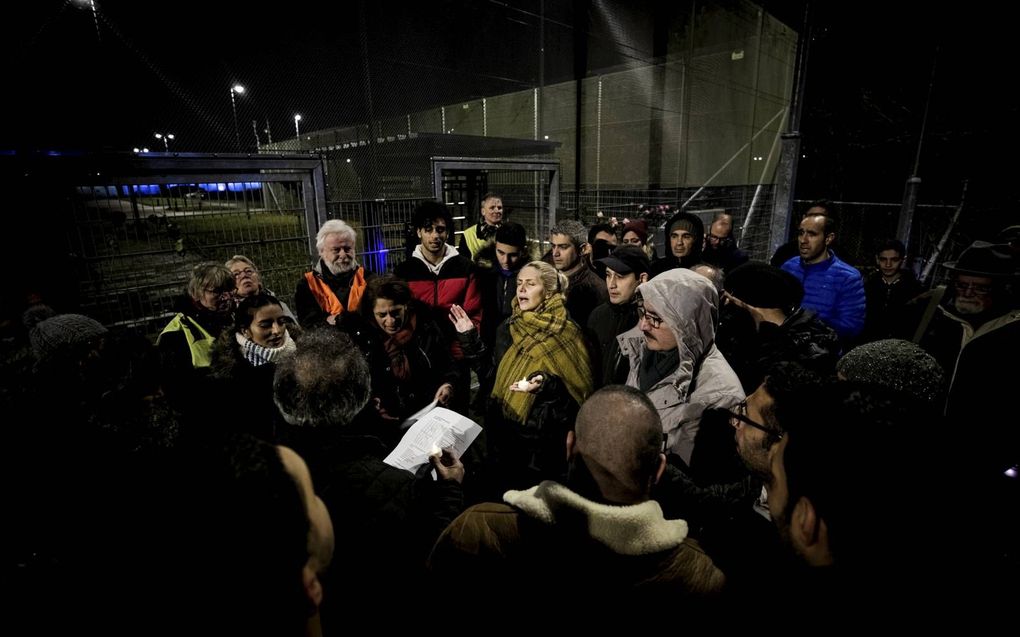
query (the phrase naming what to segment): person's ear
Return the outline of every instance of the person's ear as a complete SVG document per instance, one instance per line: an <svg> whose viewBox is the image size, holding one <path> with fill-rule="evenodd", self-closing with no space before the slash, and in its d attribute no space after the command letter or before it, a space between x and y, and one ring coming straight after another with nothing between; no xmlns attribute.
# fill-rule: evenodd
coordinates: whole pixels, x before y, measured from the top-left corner
<svg viewBox="0 0 1020 637"><path fill-rule="evenodd" d="M568 460L573 454L575 446L576 440L575 432L571 430L566 433L566 455Z"/></svg>
<svg viewBox="0 0 1020 637"><path fill-rule="evenodd" d="M835 235L834 233L830 233L825 236L825 246L828 246L832 244L832 243L835 239Z"/></svg>
<svg viewBox="0 0 1020 637"><path fill-rule="evenodd" d="M648 274L646 273L642 273L637 277L638 279L639 284L646 283L648 280Z"/></svg>
<svg viewBox="0 0 1020 637"><path fill-rule="evenodd" d="M665 453L659 453L659 465L654 475L653 484L658 484L661 478L664 473L667 463L667 459Z"/></svg>
<svg viewBox="0 0 1020 637"><path fill-rule="evenodd" d="M590 255L592 252L592 245L589 243L583 243L580 248L580 254L585 255Z"/></svg>
<svg viewBox="0 0 1020 637"><path fill-rule="evenodd" d="M320 607L323 596L323 589L318 577L314 571L306 564L303 569L302 575L305 592L309 600L316 609Z"/></svg>

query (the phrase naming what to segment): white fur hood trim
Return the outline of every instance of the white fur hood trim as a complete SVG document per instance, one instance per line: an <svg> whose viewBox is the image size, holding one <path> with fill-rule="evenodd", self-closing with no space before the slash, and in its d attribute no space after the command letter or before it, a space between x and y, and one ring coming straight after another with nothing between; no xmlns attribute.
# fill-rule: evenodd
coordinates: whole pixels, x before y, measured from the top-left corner
<svg viewBox="0 0 1020 637"><path fill-rule="evenodd" d="M683 520L666 520L658 503L651 500L634 505L620 506L602 504L591 501L575 493L561 484L551 481L544 481L540 484L525 491L509 490L502 496L506 503L518 509L528 516L549 524L556 524L559 517L569 515L569 519L577 519L579 514L585 521L590 537L618 554L627 555L642 555L660 552L678 547L688 535L688 523Z"/></svg>

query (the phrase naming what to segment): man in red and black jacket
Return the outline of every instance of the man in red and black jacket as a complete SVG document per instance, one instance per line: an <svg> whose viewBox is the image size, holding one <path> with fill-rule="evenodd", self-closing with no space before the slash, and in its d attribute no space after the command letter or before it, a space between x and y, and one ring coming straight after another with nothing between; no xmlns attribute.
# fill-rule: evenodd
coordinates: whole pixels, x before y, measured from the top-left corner
<svg viewBox="0 0 1020 637"><path fill-rule="evenodd" d="M451 350L456 360L463 359L451 321L448 317L451 306L455 304L461 306L477 328L481 322L481 298L472 261L459 254L457 248L447 243L447 238L452 232L452 217L447 208L441 203L429 200L421 203L415 211L413 222L420 242L410 258L395 268L395 275L407 281L414 296L432 309L436 322L443 327L451 344Z"/></svg>

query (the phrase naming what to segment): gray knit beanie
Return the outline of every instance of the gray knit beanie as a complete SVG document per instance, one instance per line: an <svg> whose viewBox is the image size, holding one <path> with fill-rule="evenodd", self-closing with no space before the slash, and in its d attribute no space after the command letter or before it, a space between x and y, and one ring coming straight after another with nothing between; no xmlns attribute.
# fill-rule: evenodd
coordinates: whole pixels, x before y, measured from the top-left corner
<svg viewBox="0 0 1020 637"><path fill-rule="evenodd" d="M30 332L33 328L41 322L57 315L56 311L49 306L41 303L37 303L26 309L22 315L22 323L25 329Z"/></svg>
<svg viewBox="0 0 1020 637"><path fill-rule="evenodd" d="M861 345L850 350L837 364L837 372L846 380L882 385L898 392L902 392L927 402L932 402L942 399L945 386L945 372L934 358L914 343L899 339L885 339Z"/></svg>
<svg viewBox="0 0 1020 637"><path fill-rule="evenodd" d="M95 338L105 334L109 331L101 324L93 319L79 314L61 314L40 322L30 331L29 338L33 353L37 361L44 361L52 357L67 353L80 346L86 345Z"/></svg>

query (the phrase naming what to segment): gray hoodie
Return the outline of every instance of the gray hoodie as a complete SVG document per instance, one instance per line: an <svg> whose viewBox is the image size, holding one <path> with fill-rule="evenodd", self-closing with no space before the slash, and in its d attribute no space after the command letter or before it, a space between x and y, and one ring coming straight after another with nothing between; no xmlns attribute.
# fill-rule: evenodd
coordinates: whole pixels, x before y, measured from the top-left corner
<svg viewBox="0 0 1020 637"><path fill-rule="evenodd" d="M643 301L654 307L674 334L678 344L679 362L677 369L655 383L646 393L657 409L661 419L664 432L668 434L667 444L670 451L689 463L702 413L707 408L731 408L744 400L745 396L738 378L714 343L716 322L718 317L718 294L712 281L688 269L672 269L637 287ZM643 335L638 326L618 336L621 353L629 358L630 368L627 385L639 388L638 373L642 357L648 354Z"/></svg>

